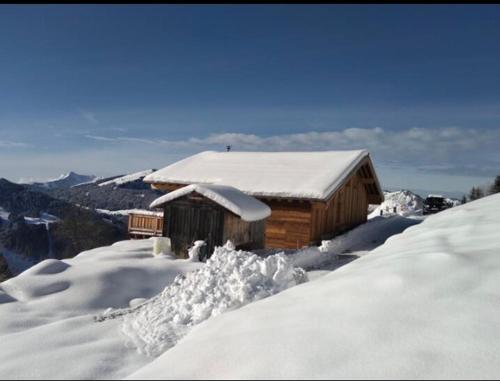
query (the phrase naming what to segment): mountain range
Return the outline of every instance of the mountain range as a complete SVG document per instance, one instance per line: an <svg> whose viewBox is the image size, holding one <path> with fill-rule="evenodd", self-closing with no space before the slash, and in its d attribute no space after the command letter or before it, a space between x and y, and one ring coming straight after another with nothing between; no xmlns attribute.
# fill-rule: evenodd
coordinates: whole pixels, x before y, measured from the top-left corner
<svg viewBox="0 0 500 381"><path fill-rule="evenodd" d="M94 182L94 181L98 180L98 177L91 175L81 175L71 171L71 172L61 175L58 179L49 180L45 182L34 182L22 184L37 188L52 189L65 189L82 184Z"/></svg>
<svg viewBox="0 0 500 381"><path fill-rule="evenodd" d="M82 175L71 172L56 179L45 182L35 182L27 184L17 184L0 178L0 277L7 278L25 269L11 263L13 258L22 259L29 265L51 257L59 259L72 257L82 251L110 244L127 238L127 215L112 215L104 212L131 209L147 209L150 203L162 193L153 190L141 180L154 169L131 174L102 178L90 175Z"/></svg>

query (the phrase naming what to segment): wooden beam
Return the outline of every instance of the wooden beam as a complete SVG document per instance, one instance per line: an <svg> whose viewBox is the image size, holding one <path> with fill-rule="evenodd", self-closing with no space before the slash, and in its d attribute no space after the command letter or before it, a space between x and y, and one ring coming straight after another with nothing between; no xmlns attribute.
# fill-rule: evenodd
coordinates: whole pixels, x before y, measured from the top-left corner
<svg viewBox="0 0 500 381"><path fill-rule="evenodd" d="M361 178L360 181L362 184L372 184L374 183L374 179L372 178Z"/></svg>

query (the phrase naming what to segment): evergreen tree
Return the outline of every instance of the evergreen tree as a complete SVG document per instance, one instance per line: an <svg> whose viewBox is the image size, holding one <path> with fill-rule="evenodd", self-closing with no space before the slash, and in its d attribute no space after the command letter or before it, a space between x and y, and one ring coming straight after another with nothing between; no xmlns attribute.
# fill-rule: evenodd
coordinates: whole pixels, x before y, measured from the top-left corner
<svg viewBox="0 0 500 381"><path fill-rule="evenodd" d="M461 204L463 204L467 203L467 198L465 194L464 194L461 200Z"/></svg>
<svg viewBox="0 0 500 381"><path fill-rule="evenodd" d="M477 199L477 192L476 187L473 186L469 193L468 198L471 201L473 201Z"/></svg>
<svg viewBox="0 0 500 381"><path fill-rule="evenodd" d="M493 184L490 189L490 194L500 193L500 176L496 176L496 177Z"/></svg>
<svg viewBox="0 0 500 381"><path fill-rule="evenodd" d="M472 188L469 194L469 200L472 201L479 199L485 196L483 189L482 189L479 187L472 187Z"/></svg>
<svg viewBox="0 0 500 381"><path fill-rule="evenodd" d="M485 195L485 193L483 189L479 187L477 189L477 197L478 199L484 197Z"/></svg>

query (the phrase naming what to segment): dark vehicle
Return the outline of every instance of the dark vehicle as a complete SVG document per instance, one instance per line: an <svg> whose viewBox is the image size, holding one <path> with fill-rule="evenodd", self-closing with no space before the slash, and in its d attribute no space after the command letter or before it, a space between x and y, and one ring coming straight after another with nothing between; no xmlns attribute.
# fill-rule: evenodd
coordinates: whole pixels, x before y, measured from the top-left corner
<svg viewBox="0 0 500 381"><path fill-rule="evenodd" d="M424 200L423 207L423 215L436 213L449 208L451 206L450 205L443 196L437 195L430 195Z"/></svg>

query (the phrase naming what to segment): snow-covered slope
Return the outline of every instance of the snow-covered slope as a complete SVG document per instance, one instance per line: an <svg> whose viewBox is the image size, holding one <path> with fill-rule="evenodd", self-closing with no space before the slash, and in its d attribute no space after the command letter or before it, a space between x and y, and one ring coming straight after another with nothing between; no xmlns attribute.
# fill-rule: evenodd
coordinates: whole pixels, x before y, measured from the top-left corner
<svg viewBox="0 0 500 381"><path fill-rule="evenodd" d="M0 206L0 225L2 221L2 220L7 221L10 215L10 213L8 212Z"/></svg>
<svg viewBox="0 0 500 381"><path fill-rule="evenodd" d="M495 195L430 216L417 226L411 226L402 234L393 236L383 245L341 268L284 291L282 286L289 283L290 265L279 266L277 261L263 261L249 255L234 255L230 247L223 263L235 266L211 269L200 263L152 256L152 240L124 241L111 246L85 252L70 260L46 260L0 286L0 379L19 378L51 379L56 378L93 379L124 378L400 378L495 377L500 371L500 330L497 323L500 310L497 296L500 288L500 195ZM383 241L384 237L421 221L398 216L376 218L321 247L329 253L355 252L369 250ZM282 292L215 317L218 311L242 306L234 296L243 295L243 301L254 301L260 289L266 297L277 290ZM318 258L306 258L312 251L292 255L292 264L316 266ZM133 313L96 322L95 316L113 317L115 309L121 311L129 306L150 305L145 310L133 309ZM146 352L172 347L155 360L138 352L134 343ZM196 325L181 324L179 330L161 323L184 320L200 323ZM163 291L163 298L146 300Z"/></svg>
<svg viewBox="0 0 500 381"><path fill-rule="evenodd" d="M79 379L122 378L151 360L138 354L135 348L125 347L126 339L120 333L121 320L112 320L99 323L94 322L94 317L109 307L119 308L128 307L130 301L139 298L149 298L157 294L177 276L197 269L203 265L183 260L173 260L166 257L152 257L152 240L122 241L111 246L84 252L72 259L61 261L53 259L41 262L18 276L0 284L0 379L33 379L74 378Z"/></svg>
<svg viewBox="0 0 500 381"><path fill-rule="evenodd" d="M384 191L384 202L372 209L370 211L368 218L372 218L381 215L381 211L385 215L393 215L395 214L407 217L412 216L421 216L423 209L423 199L418 195L408 190L400 190L402 191L388 192Z"/></svg>
<svg viewBox="0 0 500 381"><path fill-rule="evenodd" d="M402 234L389 238L387 242L367 255L313 282L305 283L274 296L211 319L197 326L177 345L130 378L178 379L183 378L263 379L268 378L470 378L496 378L500 372L500 304L498 298L500 287L500 195L493 195L431 216L418 225L409 228Z"/></svg>
<svg viewBox="0 0 500 381"><path fill-rule="evenodd" d="M87 183L93 182L99 178L93 175L81 175L71 171L71 172L61 175L58 179L49 180L45 182L33 182L28 185L49 189L66 189L75 186Z"/></svg>

